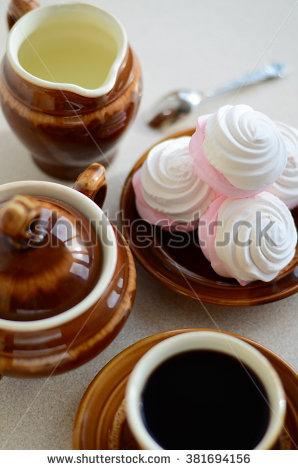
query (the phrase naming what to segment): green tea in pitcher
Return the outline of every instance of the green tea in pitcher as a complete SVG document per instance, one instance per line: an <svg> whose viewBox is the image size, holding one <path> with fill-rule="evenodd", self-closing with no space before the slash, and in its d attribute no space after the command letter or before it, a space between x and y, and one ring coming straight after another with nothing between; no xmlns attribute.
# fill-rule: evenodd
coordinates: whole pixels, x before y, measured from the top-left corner
<svg viewBox="0 0 298 470"><path fill-rule="evenodd" d="M73 18L69 13L61 13L53 20L46 22L29 34L19 48L18 57L20 64L27 72L36 77L51 82L73 84L88 89L95 89L103 85L108 76L109 72L118 53L118 47L115 39L105 28L101 28L90 19L80 20L76 14Z"/></svg>

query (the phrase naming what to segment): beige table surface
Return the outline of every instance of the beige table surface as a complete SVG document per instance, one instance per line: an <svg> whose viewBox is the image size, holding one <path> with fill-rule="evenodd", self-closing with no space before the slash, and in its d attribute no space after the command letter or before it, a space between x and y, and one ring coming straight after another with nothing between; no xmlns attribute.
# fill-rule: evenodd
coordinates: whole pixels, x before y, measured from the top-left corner
<svg viewBox="0 0 298 470"><path fill-rule="evenodd" d="M107 172L109 190L105 207L112 219L118 208L121 187L130 168L145 149L160 138L160 134L147 128L144 123L144 113L157 98L170 90L185 86L208 90L272 60L286 62L291 70L288 77L233 94L202 107L201 112L211 112L224 103L246 103L276 119L298 127L298 2L294 0L95 0L90 2L109 11L120 19L126 28L129 40L140 58L144 77L144 96L138 117L122 143L119 155ZM74 417L83 393L92 379L109 360L129 345L142 338L164 330L185 327L214 327L235 332L253 339L272 349L295 367L298 363L297 350L297 295L272 304L248 308L229 308L205 305L205 310L198 301L187 299L163 287L138 265L138 279L136 300L130 317L120 334L106 350L87 364L66 374L48 379L20 380L5 377L0 382L0 449L70 449ZM0 182L30 179L50 179L34 165L27 152L13 135L1 114L0 119ZM2 56L5 50L6 32L5 16L8 0L0 0L0 51ZM196 123L193 116L176 128L190 127ZM56 2L40 0L44 6Z"/></svg>

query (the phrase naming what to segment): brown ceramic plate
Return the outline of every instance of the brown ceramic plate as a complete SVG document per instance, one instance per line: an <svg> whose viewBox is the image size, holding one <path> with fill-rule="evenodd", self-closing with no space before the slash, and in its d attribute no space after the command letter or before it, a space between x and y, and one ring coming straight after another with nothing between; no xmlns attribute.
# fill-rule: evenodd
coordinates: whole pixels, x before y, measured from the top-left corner
<svg viewBox="0 0 298 470"><path fill-rule="evenodd" d="M123 351L107 364L91 383L81 401L75 421L73 433L73 449L83 450L114 450L137 449L138 447L129 429L126 421L124 397L128 378L132 370L140 358L153 346L163 340L175 335L192 331L216 331L214 330L190 329L182 329L163 332L146 338L134 344ZM281 379L287 395L287 412L285 426L278 445L278 449L295 449L298 445L298 378L294 371L279 357L267 348L251 340L232 333L224 332L245 341L258 349L271 362Z"/></svg>
<svg viewBox="0 0 298 470"><path fill-rule="evenodd" d="M146 223L138 214L135 205L135 197L132 182L133 175L141 166L148 155L149 149L136 163L126 180L121 197L121 208L123 232L135 256L142 266L154 277L169 288L186 296L197 299L207 303L230 306L246 306L262 304L282 299L298 292L298 247L294 259L280 274L274 281L267 283L259 281L244 287L240 286L235 280L221 277L216 274L200 249L196 231L190 233L191 239L185 248L177 248L177 242L172 234ZM195 129L190 129L172 135L167 138L172 138L193 134ZM293 211L296 227L298 226L298 208ZM190 236L184 233L183 238Z"/></svg>

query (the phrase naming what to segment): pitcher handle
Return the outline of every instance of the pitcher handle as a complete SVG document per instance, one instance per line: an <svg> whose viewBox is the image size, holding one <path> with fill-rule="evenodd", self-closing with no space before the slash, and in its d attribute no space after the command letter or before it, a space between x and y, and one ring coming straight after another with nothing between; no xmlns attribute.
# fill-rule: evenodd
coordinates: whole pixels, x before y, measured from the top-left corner
<svg viewBox="0 0 298 470"><path fill-rule="evenodd" d="M92 200L100 207L102 207L104 203L107 191L107 185L105 175L105 167L97 163L94 163L88 167L85 171L80 174L74 184L73 189L74 189L82 193Z"/></svg>
<svg viewBox="0 0 298 470"><path fill-rule="evenodd" d="M17 20L27 13L39 7L39 3L35 0L11 0L11 1L8 8L7 16L7 20L9 29L11 29Z"/></svg>

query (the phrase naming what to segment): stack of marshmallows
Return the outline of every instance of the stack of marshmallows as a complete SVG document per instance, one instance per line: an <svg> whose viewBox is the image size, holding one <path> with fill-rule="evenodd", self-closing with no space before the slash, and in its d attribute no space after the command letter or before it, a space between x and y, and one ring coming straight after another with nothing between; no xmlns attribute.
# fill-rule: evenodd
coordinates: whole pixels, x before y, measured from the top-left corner
<svg viewBox="0 0 298 470"><path fill-rule="evenodd" d="M234 277L242 286L258 279L269 283L291 262L295 255L297 240L297 230L290 210L298 205L298 130L278 122L273 122L270 118L246 105L227 105L220 108L216 113L199 117L196 130L193 136L166 140L152 148L140 170L135 173L133 181L137 209L140 216L151 224L160 225L164 230L185 231L198 230L201 249L217 274L226 277Z"/></svg>

